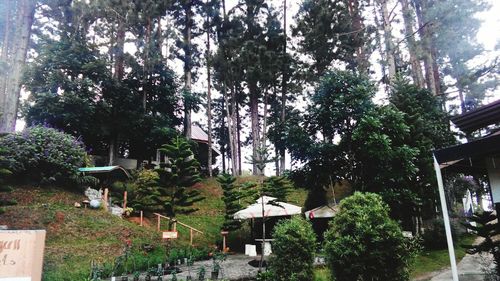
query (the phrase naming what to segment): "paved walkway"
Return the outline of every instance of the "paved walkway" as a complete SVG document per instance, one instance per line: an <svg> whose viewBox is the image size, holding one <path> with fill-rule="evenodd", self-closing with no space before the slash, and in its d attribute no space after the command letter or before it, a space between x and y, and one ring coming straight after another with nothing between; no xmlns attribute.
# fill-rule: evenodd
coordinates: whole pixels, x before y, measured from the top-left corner
<svg viewBox="0 0 500 281"><path fill-rule="evenodd" d="M250 280L255 280L258 271L258 267L249 266L249 262L260 258L258 257L250 257L239 254L234 255L228 255L226 260L221 263L221 270L218 279L245 281ZM177 280L186 280L186 278L189 274L192 276L192 280L196 280L201 267L205 267L205 278L209 280L213 264L213 260L207 260L203 261L197 261L190 269L190 273L187 266L183 265L177 266L182 272L177 274ZM162 280L172 280L172 275L165 275ZM142 273L139 280L145 280L145 273ZM132 280L131 274L127 280ZM117 277L116 280L121 280L121 277ZM151 279L156 281L156 276Z"/></svg>
<svg viewBox="0 0 500 281"><path fill-rule="evenodd" d="M494 264L492 255L484 253L482 254L477 254L471 255L467 254L457 265L458 272L460 281L480 281L485 280L486 275L486 271L490 271L494 268ZM447 281L452 280L452 276L451 269L447 269L436 275L429 280L434 281Z"/></svg>

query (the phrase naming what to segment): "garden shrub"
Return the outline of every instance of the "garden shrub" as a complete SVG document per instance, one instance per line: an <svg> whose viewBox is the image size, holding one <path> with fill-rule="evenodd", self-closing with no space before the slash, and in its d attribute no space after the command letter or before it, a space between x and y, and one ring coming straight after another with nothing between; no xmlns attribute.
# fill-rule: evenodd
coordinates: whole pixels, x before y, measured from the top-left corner
<svg viewBox="0 0 500 281"><path fill-rule="evenodd" d="M444 222L442 218L438 218L432 220L429 227L425 229L425 231L422 236L423 244L426 249L432 250L447 249L447 240L445 230ZM457 234L456 236L457 231L456 227L452 222L450 224L453 240L457 241L456 240Z"/></svg>
<svg viewBox="0 0 500 281"><path fill-rule="evenodd" d="M313 266L316 242L316 237L310 224L300 217L295 217L289 220L284 220L277 224L273 233L274 242L272 247L274 255L270 263L270 267L275 279L273 280L287 281L291 280L300 281L309 281L313 280Z"/></svg>
<svg viewBox="0 0 500 281"><path fill-rule="evenodd" d="M409 273L408 268L414 254L413 243L404 237L398 224L389 217L389 209L380 196L372 193L357 193L343 200L338 213L333 219L328 230L325 234L325 254L334 280L339 281L369 280L373 281L382 280L398 281L403 280L409 280Z"/></svg>
<svg viewBox="0 0 500 281"><path fill-rule="evenodd" d="M10 161L10 169L16 178L26 177L37 181L46 182L63 182L76 179L77 169L83 166L85 162L86 153L82 143L72 136L54 129L41 126L35 126L27 128L21 132L6 135L0 139L0 147L5 148L5 155Z"/></svg>

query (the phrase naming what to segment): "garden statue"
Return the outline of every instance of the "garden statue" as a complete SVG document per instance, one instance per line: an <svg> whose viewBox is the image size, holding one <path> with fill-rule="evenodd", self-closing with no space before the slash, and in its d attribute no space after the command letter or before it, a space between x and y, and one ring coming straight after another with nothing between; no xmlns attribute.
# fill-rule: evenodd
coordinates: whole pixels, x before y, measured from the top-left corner
<svg viewBox="0 0 500 281"><path fill-rule="evenodd" d="M102 195L103 191L101 189L99 190L93 189L89 187L84 191L85 196L87 196L89 200L102 200Z"/></svg>

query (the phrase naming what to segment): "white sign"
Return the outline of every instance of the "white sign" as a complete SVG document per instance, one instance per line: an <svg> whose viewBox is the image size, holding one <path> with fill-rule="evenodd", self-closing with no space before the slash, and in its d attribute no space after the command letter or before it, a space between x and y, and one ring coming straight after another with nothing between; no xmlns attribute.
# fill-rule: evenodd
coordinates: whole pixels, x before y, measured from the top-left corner
<svg viewBox="0 0 500 281"><path fill-rule="evenodd" d="M0 281L41 281L43 258L46 230L2 230L0 233Z"/></svg>
<svg viewBox="0 0 500 281"><path fill-rule="evenodd" d="M178 237L178 232L176 231L164 231L162 234L162 238L165 239L177 239Z"/></svg>

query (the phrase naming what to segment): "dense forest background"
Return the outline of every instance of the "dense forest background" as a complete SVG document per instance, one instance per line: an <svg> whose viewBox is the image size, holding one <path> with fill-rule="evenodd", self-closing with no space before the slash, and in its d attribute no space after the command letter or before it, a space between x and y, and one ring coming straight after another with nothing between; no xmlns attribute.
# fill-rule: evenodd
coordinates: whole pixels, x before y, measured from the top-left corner
<svg viewBox="0 0 500 281"><path fill-rule="evenodd" d="M432 186L435 182L430 150L456 143L456 135L450 130L449 113L462 113L481 106L487 97L493 95L499 84L499 63L496 50L486 50L475 38L482 22L477 15L490 7L486 0L307 0L300 2L253 0L226 1L222 0L94 0L6 0L0 2L0 98L0 132L12 132L19 117L24 118L27 125L44 124L78 137L92 154L106 155L111 165L117 156L149 161L156 157L157 149L174 138L180 132L187 138L191 137L193 115L202 116L202 125L209 135L208 145L217 147L222 154L220 170L239 176L246 164L252 165L252 174L261 175L266 167L273 166L277 175L288 173L296 182L315 191L337 182L348 181L355 189L381 193L394 210L403 205L407 211L397 215L405 219L432 208L435 196ZM212 165L207 165L209 175L213 174ZM296 164L293 170L286 163Z"/></svg>

